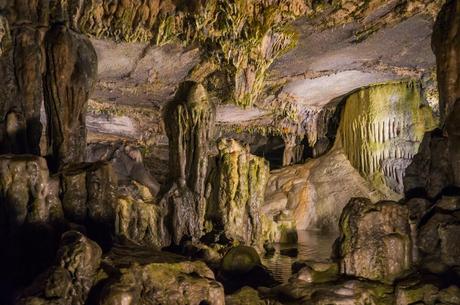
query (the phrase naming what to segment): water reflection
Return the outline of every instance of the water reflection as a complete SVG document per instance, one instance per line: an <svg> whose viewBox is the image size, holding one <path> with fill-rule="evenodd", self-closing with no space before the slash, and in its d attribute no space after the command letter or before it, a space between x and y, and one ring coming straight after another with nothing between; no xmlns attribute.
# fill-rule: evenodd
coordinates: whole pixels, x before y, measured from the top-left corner
<svg viewBox="0 0 460 305"><path fill-rule="evenodd" d="M320 232L321 231L298 231L298 244L275 244L276 252L272 257L262 257L263 264L269 268L273 273L276 279L282 282L286 282L292 276L291 267L294 262L298 260L324 260L330 258L333 243L337 237L337 234ZM299 252L296 258L280 255L280 249L297 248Z"/></svg>

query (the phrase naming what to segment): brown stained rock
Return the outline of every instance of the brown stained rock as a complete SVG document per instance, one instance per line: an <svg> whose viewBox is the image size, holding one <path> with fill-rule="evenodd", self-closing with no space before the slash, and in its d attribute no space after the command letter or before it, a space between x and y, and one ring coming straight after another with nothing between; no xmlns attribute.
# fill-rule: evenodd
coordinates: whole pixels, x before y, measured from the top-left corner
<svg viewBox="0 0 460 305"><path fill-rule="evenodd" d="M31 286L26 289L19 300L18 304L36 305L35 304L83 305L94 282L95 276L101 260L102 251L97 244L80 233L76 231L69 231L63 234L61 241L61 245L58 252L56 264L47 271L38 277Z"/></svg>
<svg viewBox="0 0 460 305"><path fill-rule="evenodd" d="M204 201L205 191L205 182L208 172L208 164L209 142L213 136L215 117L215 107L209 99L205 89L201 84L186 82L181 85L174 101L166 107L164 120L169 142L169 158L170 176L173 183L170 189L164 196L162 200L171 211L173 239L177 245L184 236L196 238L201 236L202 227L204 223L205 209Z"/></svg>
<svg viewBox="0 0 460 305"><path fill-rule="evenodd" d="M68 164L81 162L85 161L86 137L86 130L85 121L87 102L95 81L97 72L97 57L95 51L90 42L85 36L76 33L62 25L56 24L47 32L45 39L47 73L45 75L45 83L44 87L45 97L45 106L48 118L48 145L56 166L61 167Z"/></svg>
<svg viewBox="0 0 460 305"><path fill-rule="evenodd" d="M29 20L19 24L9 22L7 18L2 15L0 25L0 71L5 85L0 91L0 96L2 100L0 104L0 129L1 151L5 153L27 153L40 154L39 146L41 134L40 111L42 99L42 79L41 74L42 70L41 33L36 24Z"/></svg>
<svg viewBox="0 0 460 305"><path fill-rule="evenodd" d="M448 135L448 142L449 162L453 173L455 186L460 186L460 101L460 63L458 59L460 56L460 1L456 0L449 0L444 6L438 16L434 29L432 40L432 47L437 59L437 67L438 83L440 98L440 105L441 117Z"/></svg>
<svg viewBox="0 0 460 305"><path fill-rule="evenodd" d="M40 122L40 112L42 100L42 81L41 70L42 66L41 41L41 35L38 29L24 26L13 31L14 42L14 64L15 76L19 93L18 98L21 106L20 108L23 113L25 121L27 140L28 145L18 152L29 152L37 155L40 154L40 139L42 132L42 126Z"/></svg>
<svg viewBox="0 0 460 305"><path fill-rule="evenodd" d="M373 205L368 199L358 198L353 198L344 209L340 221L341 236L339 240L340 272L343 274L361 277L386 283L390 283L410 269L412 265L412 243L409 222L409 212L407 208L394 202L380 202Z"/></svg>
<svg viewBox="0 0 460 305"><path fill-rule="evenodd" d="M117 191L117 178L111 164L107 162L90 163L76 164L67 168L59 174L61 185L62 206L67 219L79 223L83 223L88 220L97 223L111 226L114 222Z"/></svg>
<svg viewBox="0 0 460 305"><path fill-rule="evenodd" d="M456 0L449 0L444 6L438 16L435 24L432 39L432 47L437 59L437 72L440 100L440 110L443 120L447 120L451 114L457 107L457 101L460 97L460 63L458 59L460 55L460 1ZM458 134L458 131L451 130Z"/></svg>

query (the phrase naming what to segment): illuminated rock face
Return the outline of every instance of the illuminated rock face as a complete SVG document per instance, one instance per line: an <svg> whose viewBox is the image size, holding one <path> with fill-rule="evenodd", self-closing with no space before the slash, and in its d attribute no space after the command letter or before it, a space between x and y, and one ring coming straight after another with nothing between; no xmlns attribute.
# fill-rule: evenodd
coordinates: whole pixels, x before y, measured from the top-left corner
<svg viewBox="0 0 460 305"><path fill-rule="evenodd" d="M265 189L269 174L269 169L268 162L262 158L250 154L247 147L243 146L234 140L226 139L222 139L218 144L219 153L216 171L211 181L213 192L208 202L207 215L217 230L223 230L225 237L229 239L242 241L248 244L254 244L259 241L262 231L262 225L259 213L264 196Z"/></svg>
<svg viewBox="0 0 460 305"><path fill-rule="evenodd" d="M341 235L339 241L340 273L357 276L373 280L391 283L397 277L410 268L412 263L412 243L408 218L408 208L393 202L380 202L374 205L368 199L353 198L344 209L340 219L340 225Z"/></svg>
<svg viewBox="0 0 460 305"><path fill-rule="evenodd" d="M377 188L387 187L398 193L403 193L403 179L404 171L416 153L425 132L436 127L430 108L422 104L420 85L415 82L400 82L373 86L362 89L352 94L346 99L339 130L339 140L348 158L352 164L363 176L368 178Z"/></svg>

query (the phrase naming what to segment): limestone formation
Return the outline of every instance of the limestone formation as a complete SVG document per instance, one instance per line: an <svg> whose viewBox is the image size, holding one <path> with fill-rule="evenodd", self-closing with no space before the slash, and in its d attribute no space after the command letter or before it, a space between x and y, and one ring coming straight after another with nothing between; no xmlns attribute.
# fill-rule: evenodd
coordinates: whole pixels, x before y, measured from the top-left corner
<svg viewBox="0 0 460 305"><path fill-rule="evenodd" d="M117 193L116 191L117 179L112 168L111 164L102 162L97 163L81 164L76 164L69 166L63 171L59 173L62 191L62 205L67 219L79 223L90 221L101 224L112 224L114 219L114 212Z"/></svg>
<svg viewBox="0 0 460 305"><path fill-rule="evenodd" d="M155 196L159 193L160 185L156 179L151 174L144 163L142 155L139 149L132 145L115 142L117 143L106 142L104 143L95 143L88 145L87 152L87 162L96 162L100 160L105 161L110 161L118 178L118 182L120 186L124 186L132 184L132 180L138 183L147 187L153 196Z"/></svg>
<svg viewBox="0 0 460 305"><path fill-rule="evenodd" d="M129 240L137 244L147 246L158 249L171 245L171 235L169 225L166 221L167 207L159 205L154 202L145 202L140 199L136 200L131 197L119 198L116 206L115 215L115 233L118 238Z"/></svg>
<svg viewBox="0 0 460 305"><path fill-rule="evenodd" d="M30 305L37 304L70 304L81 305L85 304L88 294L93 284L100 263L102 252L100 248L97 244L80 233L76 231L67 231L62 237L60 248L58 252L56 264L47 271L38 277L34 283L24 292L18 304Z"/></svg>
<svg viewBox="0 0 460 305"><path fill-rule="evenodd" d="M378 189L386 186L398 193L403 193L403 178L405 170L410 163L417 150L425 132L436 127L434 118L429 107L423 105L421 98L420 85L415 82L402 82L390 84L385 84L368 87L352 94L346 99L339 130L340 141L347 156L353 166L358 169L361 174L369 179Z"/></svg>
<svg viewBox="0 0 460 305"><path fill-rule="evenodd" d="M404 191L408 196L425 195L430 198L434 198L440 194L448 186L453 184L454 180L453 173L449 161L448 140L439 129L425 134L418 152L414 157L412 162L406 169L406 173L404 179Z"/></svg>
<svg viewBox="0 0 460 305"><path fill-rule="evenodd" d="M352 197L369 197L374 202L388 198L377 190L365 179L359 173L351 164L342 150L334 148L332 151L321 157L307 161L303 164L286 167L279 170L272 171L269 178L265 194L265 200L260 210L267 216L277 217L281 212L290 211L295 225L298 230L322 230L335 232L339 230L338 224L342 210Z"/></svg>
<svg viewBox="0 0 460 305"><path fill-rule="evenodd" d="M162 200L171 212L172 222L173 239L177 245L185 237L191 237L196 238L201 236L205 213L205 182L208 172L209 145L214 131L213 126L215 118L215 108L210 100L204 87L200 84L185 82L180 87L174 101L169 104L165 112L165 123L169 141L169 158L170 174L172 185L170 189L164 196Z"/></svg>
<svg viewBox="0 0 460 305"><path fill-rule="evenodd" d="M344 209L340 221L341 234L339 240L340 273L356 276L391 284L397 277L401 276L412 267L412 244L410 227L408 221L409 213L407 208L394 202L380 202L373 205L368 199L358 198L353 198Z"/></svg>
<svg viewBox="0 0 460 305"><path fill-rule="evenodd" d="M448 119L451 114L455 116L458 112L457 108L459 107L457 102L460 97L460 80L459 76L460 64L457 59L460 55L460 50L459 46L460 42L459 34L460 30L460 2L457 0L449 0L439 13L434 28L432 39L433 50L437 59L437 67L438 83L440 99L440 111L443 122ZM450 130L456 135L455 130Z"/></svg>
<svg viewBox="0 0 460 305"><path fill-rule="evenodd" d="M236 141L231 139L221 139L218 143L219 153L215 171L211 179L211 196L208 202L206 218L210 221L215 232L221 231L228 240L240 241L248 245L252 245L263 242L261 218L259 211L264 198L264 194L269 172L268 161L250 154L247 147L243 146Z"/></svg>
<svg viewBox="0 0 460 305"><path fill-rule="evenodd" d="M43 35L39 27L43 25L38 7L30 6L30 9L26 3L17 3L18 13L25 13L16 19L6 13L6 16L2 15L0 23L1 50L0 61L1 71L5 81L5 85L0 94L2 98L1 106L2 112L0 119L2 125L1 140L3 152L40 154L39 146L42 128L40 121L40 111L42 100L42 75L43 61L41 49Z"/></svg>
<svg viewBox="0 0 460 305"><path fill-rule="evenodd" d="M31 156L22 156L4 155L0 157L0 178L1 228L1 235L4 237L9 235L16 234L21 227L26 224L30 225L34 224L43 225L52 224L63 220L63 213L60 200L56 191L53 180L49 177L49 173L46 162L43 158Z"/></svg>
<svg viewBox="0 0 460 305"><path fill-rule="evenodd" d="M434 272L441 272L453 267L460 265L458 246L458 241L457 237L460 232L458 222L459 221L458 212L460 209L460 201L459 197L449 197L445 196L436 202L434 206L424 215L424 220L417 232L417 244L423 264L429 269Z"/></svg>
<svg viewBox="0 0 460 305"><path fill-rule="evenodd" d="M205 181L208 168L208 159L209 143L213 135L213 129L215 118L215 110L213 105L209 98L205 89L202 85L187 82L182 85L177 94L175 101L168 106L165 115L165 121L166 129L170 143L170 174L172 179L182 187L187 186L194 192L200 195L204 194Z"/></svg>
<svg viewBox="0 0 460 305"><path fill-rule="evenodd" d="M104 260L115 272L109 275L109 279L103 287L99 302L101 305L124 304L183 304L198 305L202 304L219 305L225 305L223 286L215 280L213 272L202 262L191 262L172 254L160 256L146 249L137 252L135 248L130 248L129 252L122 248L113 249Z"/></svg>
<svg viewBox="0 0 460 305"><path fill-rule="evenodd" d="M47 33L45 39L46 61L46 72L44 82L45 104L48 120L48 141L49 151L57 168L69 164L83 162L85 158L86 142L86 109L89 96L95 82L97 71L97 56L91 43L85 36L76 33L63 25L55 24Z"/></svg>

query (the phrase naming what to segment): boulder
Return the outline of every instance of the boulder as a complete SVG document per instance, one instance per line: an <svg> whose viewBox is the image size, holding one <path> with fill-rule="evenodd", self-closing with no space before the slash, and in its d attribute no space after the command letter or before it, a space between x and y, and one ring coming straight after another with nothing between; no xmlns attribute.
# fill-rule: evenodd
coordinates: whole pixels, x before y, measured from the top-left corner
<svg viewBox="0 0 460 305"><path fill-rule="evenodd" d="M373 205L368 199L358 198L353 198L345 208L341 216L340 223L341 234L339 238L340 273L355 276L386 283L390 283L410 269L412 265L412 243L408 208L395 202L384 201Z"/></svg>
<svg viewBox="0 0 460 305"><path fill-rule="evenodd" d="M224 288L215 280L213 272L202 262L198 261L194 262L188 261L181 257L166 253L158 252L156 253L149 249L141 249L129 248L127 252L117 249L112 250L104 260L112 271L102 290L99 300L99 305L108 305L121 304L125 305L146 304L158 305L167 304L183 304L198 305L202 304L219 305L225 305Z"/></svg>
<svg viewBox="0 0 460 305"><path fill-rule="evenodd" d="M299 280L304 281L308 283L320 283L329 282L334 280L338 278L338 267L337 263L331 262L300 261L293 263L292 270L294 274L293 277Z"/></svg>
<svg viewBox="0 0 460 305"><path fill-rule="evenodd" d="M254 248L246 246L236 246L238 247L231 248L223 258L221 266L222 271L226 273L235 274L243 274L247 273L256 267L256 266L261 264L260 258L257 252Z"/></svg>
<svg viewBox="0 0 460 305"><path fill-rule="evenodd" d="M63 234L55 265L37 278L31 286L26 289L19 300L18 304L23 305L37 305L35 304L50 305L60 304L84 305L94 281L100 263L102 252L101 248L95 243L77 231L69 231Z"/></svg>
<svg viewBox="0 0 460 305"><path fill-rule="evenodd" d="M260 298L259 293L254 289L250 287L244 287L239 290L233 294L226 296L225 300L225 304L228 305L267 305L267 302L261 299Z"/></svg>
<svg viewBox="0 0 460 305"><path fill-rule="evenodd" d="M436 202L429 212L424 216L423 221L417 231L417 245L422 257L422 264L431 271L436 273L445 271L449 267L460 266L460 261L459 242L458 237L460 233L460 218L459 207L460 201L459 197L452 197L444 196Z"/></svg>

